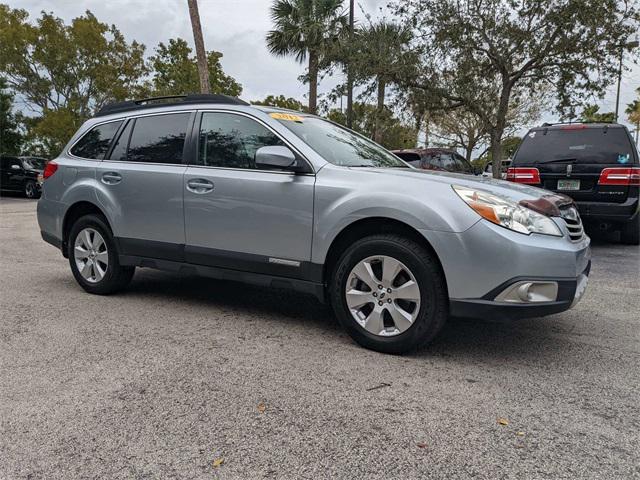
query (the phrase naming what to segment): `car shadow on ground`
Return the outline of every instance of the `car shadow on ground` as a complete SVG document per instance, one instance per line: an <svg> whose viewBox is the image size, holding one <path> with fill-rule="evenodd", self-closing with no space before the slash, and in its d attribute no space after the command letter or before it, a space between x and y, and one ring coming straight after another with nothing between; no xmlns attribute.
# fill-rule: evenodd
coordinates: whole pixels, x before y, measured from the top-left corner
<svg viewBox="0 0 640 480"><path fill-rule="evenodd" d="M317 335L326 340L326 334L336 334L336 345L340 344L343 331L329 306L321 303L315 297L295 293L194 276L182 276L140 268L129 288L119 295L142 297L158 297L196 306L228 309L243 317L266 317L270 320L292 325L304 323L310 335ZM515 357L520 358L539 357L541 344L547 350L560 351L566 347L567 340L558 335L557 322L562 322L561 318L551 321L540 319L500 321L455 318L451 317L436 340L430 345L408 354L414 357L439 357L462 356L501 358Z"/></svg>

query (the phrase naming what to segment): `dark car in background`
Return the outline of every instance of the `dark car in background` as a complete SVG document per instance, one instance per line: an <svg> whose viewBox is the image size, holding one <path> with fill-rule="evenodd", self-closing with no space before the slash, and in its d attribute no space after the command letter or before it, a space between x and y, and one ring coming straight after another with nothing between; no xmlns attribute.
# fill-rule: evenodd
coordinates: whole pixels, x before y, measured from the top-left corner
<svg viewBox="0 0 640 480"><path fill-rule="evenodd" d="M421 149L410 149L394 150L391 152L414 167L422 169L460 173L475 175L477 173L473 166L463 157L453 150L436 148L425 148Z"/></svg>
<svg viewBox="0 0 640 480"><path fill-rule="evenodd" d="M38 198L41 192L42 176L46 163L46 159L37 157L26 157L8 156L2 155L0 158L0 191L7 192L23 193L28 198Z"/></svg>
<svg viewBox="0 0 640 480"><path fill-rule="evenodd" d="M577 123L573 124L545 124L530 130L516 152L507 174L507 180L538 186L555 192L564 194L574 199L584 223L604 230L621 231L621 242L635 245L639 244L640 228L639 200L640 178L640 167L637 149L627 128L623 125L612 123Z"/></svg>

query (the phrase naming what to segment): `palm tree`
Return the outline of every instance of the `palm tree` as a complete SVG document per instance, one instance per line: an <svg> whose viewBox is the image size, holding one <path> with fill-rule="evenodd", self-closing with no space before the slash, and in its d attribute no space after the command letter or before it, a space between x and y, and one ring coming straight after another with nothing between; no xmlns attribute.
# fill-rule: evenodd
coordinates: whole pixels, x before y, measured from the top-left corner
<svg viewBox="0 0 640 480"><path fill-rule="evenodd" d="M625 112L628 116L628 120L635 125L635 141L637 145L639 145L640 127L640 88L636 89L637 94L638 92L639 97L627 106Z"/></svg>
<svg viewBox="0 0 640 480"><path fill-rule="evenodd" d="M317 96L318 76L325 54L331 47L348 23L348 18L342 9L342 0L276 0L271 8L271 15L275 28L268 32L266 39L268 47L271 53L279 56L290 55L295 55L296 60L301 63L308 61L309 101L309 112L316 113L317 107Z"/></svg>
<svg viewBox="0 0 640 480"><path fill-rule="evenodd" d="M375 78L377 93L377 111L373 139L378 143L382 138L382 121L384 114L386 89L403 69L410 68L415 59L407 49L412 37L411 32L408 28L385 20L381 20L359 30L356 41L358 53L355 67L358 75L362 78Z"/></svg>

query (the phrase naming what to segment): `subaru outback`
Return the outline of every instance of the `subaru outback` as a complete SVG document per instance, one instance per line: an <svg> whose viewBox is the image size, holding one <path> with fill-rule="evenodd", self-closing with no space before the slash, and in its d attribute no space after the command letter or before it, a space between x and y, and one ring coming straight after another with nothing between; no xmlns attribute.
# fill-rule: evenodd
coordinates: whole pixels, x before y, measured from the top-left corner
<svg viewBox="0 0 640 480"><path fill-rule="evenodd" d="M126 101L107 105L79 129L57 159L47 164L42 197L38 204L38 219L43 239L62 250L79 285L91 294L111 294L130 283L136 267L156 268L309 293L331 303L339 322L359 344L382 352L399 353L429 342L440 331L449 315L490 319L541 316L570 309L584 294L590 267L590 240L582 231L579 214L570 198L528 186L470 176L416 169L363 136L317 116L275 108L251 106L238 99L216 95L194 95L161 100Z"/></svg>

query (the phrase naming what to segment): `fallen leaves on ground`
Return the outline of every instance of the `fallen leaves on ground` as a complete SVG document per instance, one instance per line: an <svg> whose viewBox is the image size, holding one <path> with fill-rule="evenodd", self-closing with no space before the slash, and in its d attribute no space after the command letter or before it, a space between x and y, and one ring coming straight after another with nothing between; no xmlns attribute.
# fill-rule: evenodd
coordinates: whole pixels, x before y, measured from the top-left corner
<svg viewBox="0 0 640 480"><path fill-rule="evenodd" d="M218 458L220 459L215 459L213 462L213 467L216 468L220 467L224 462L224 459L222 458Z"/></svg>
<svg viewBox="0 0 640 480"><path fill-rule="evenodd" d="M427 444L425 443L419 443L418 442L417 447L422 449L427 448Z"/></svg>
<svg viewBox="0 0 640 480"><path fill-rule="evenodd" d="M509 421L505 418L498 418L497 421L500 425L505 425L503 426L509 425Z"/></svg>
<svg viewBox="0 0 640 480"><path fill-rule="evenodd" d="M266 405L262 403L259 403L257 407L257 408L260 413L264 413L266 409Z"/></svg>

